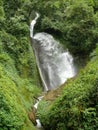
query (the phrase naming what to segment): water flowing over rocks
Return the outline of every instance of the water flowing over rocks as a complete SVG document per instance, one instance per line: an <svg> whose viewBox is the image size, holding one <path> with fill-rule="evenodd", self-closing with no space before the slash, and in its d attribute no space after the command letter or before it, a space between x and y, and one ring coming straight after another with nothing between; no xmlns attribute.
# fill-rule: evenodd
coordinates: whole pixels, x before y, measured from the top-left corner
<svg viewBox="0 0 98 130"><path fill-rule="evenodd" d="M42 32L44 33L38 33L35 35L34 36L33 45L35 52L37 62L39 70L40 70L40 75L42 79L44 88L45 91L54 89L58 87L64 83L68 78L72 78L76 73L76 69L73 62L73 58L67 49L65 51L63 48L61 44L57 41L49 34Z"/></svg>
<svg viewBox="0 0 98 130"><path fill-rule="evenodd" d="M36 16L34 20L32 20L30 27L30 35L32 42L33 49L35 54L36 61L40 76L43 84L44 90L45 91L51 90L55 89L63 84L66 80L75 76L76 74L76 69L74 63L73 58L68 49L64 50L62 45L57 41L51 35L44 32L40 33L38 33L33 36L33 32L34 26L35 25L38 18L39 18L39 14L37 13L36 12ZM42 127L39 119L36 119L36 123L38 128L40 128ZM37 109L39 102L38 100L34 106ZM40 98L39 99L40 101Z"/></svg>
<svg viewBox="0 0 98 130"><path fill-rule="evenodd" d="M44 89L46 91L57 88L58 87L64 83L68 78L71 78L75 76L76 74L76 69L74 65L73 58L69 52L68 49L64 50L61 44L57 41L49 34L42 32L43 33L38 33L33 36L33 32L34 26L35 25L38 18L39 18L39 14L37 13L36 12L36 16L34 20L32 20L30 27L30 36L32 40L32 43L35 54L37 64L40 75L41 78L43 83Z"/></svg>

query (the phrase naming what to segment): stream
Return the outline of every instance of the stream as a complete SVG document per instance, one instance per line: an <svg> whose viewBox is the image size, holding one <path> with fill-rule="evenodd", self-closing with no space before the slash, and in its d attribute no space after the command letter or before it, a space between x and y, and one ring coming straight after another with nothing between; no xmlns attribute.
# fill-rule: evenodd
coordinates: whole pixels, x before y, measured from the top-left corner
<svg viewBox="0 0 98 130"><path fill-rule="evenodd" d="M42 95L40 98L39 96L34 106L35 109L37 110L38 105L40 101L43 97ZM39 119L36 119L36 123L37 123L36 127L40 129L42 128L42 127L41 123Z"/></svg>
<svg viewBox="0 0 98 130"><path fill-rule="evenodd" d="M35 19L32 20L30 26L30 36L32 40L32 44L35 55L37 65L41 79L43 84L44 90L46 92L50 90L54 90L55 89L61 85L66 82L66 80L75 76L77 72L77 70L75 66L73 57L72 56L68 50L68 49L65 50L63 46L58 42L60 41L55 40L53 36L49 34L44 32L38 33L34 35L33 36L34 26L36 24L38 17L39 19L39 15L37 12L36 15ZM42 98L43 97L39 97L35 105L33 106L37 109L39 102ZM37 125L36 127L40 128L42 127L39 119L36 119Z"/></svg>

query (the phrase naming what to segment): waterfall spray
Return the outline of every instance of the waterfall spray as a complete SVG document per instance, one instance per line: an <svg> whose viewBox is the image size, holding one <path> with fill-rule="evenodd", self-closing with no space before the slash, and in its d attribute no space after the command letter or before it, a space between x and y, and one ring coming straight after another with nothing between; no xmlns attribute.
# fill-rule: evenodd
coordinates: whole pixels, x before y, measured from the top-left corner
<svg viewBox="0 0 98 130"><path fill-rule="evenodd" d="M57 88L58 87L64 83L68 78L72 78L76 73L76 69L74 65L73 58L69 52L68 49L64 50L61 44L53 38L54 37L49 34L45 33L44 32L35 34L33 38L33 33L34 25L35 25L38 18L39 18L39 14L37 13L36 12L36 16L34 20L32 20L30 27L30 36L32 39L33 43L33 47L35 54L36 59L38 68L40 75L41 78L43 83L44 89L46 91Z"/></svg>
<svg viewBox="0 0 98 130"><path fill-rule="evenodd" d="M76 69L74 65L73 58L69 52L68 49L64 50L61 44L57 41L49 34L42 32L43 33L38 33L33 36L34 25L35 25L38 18L39 18L39 14L37 13L36 12L36 16L34 20L33 19L30 25L30 37L32 38L32 42L33 48L35 54L37 65L39 72L43 85L45 91L46 91L57 88L58 87L64 83L68 78L72 78L76 73ZM39 119L36 119L37 125L38 128L42 128L41 124ZM39 101L38 100L34 106L37 110L37 107L39 103Z"/></svg>

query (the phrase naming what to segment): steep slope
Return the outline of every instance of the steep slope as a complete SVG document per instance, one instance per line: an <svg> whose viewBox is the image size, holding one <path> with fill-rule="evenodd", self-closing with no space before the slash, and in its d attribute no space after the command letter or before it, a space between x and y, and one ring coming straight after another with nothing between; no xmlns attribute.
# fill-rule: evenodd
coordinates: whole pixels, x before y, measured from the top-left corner
<svg viewBox="0 0 98 130"><path fill-rule="evenodd" d="M97 53L97 56L91 61L88 64L80 73L75 80L69 80L67 84L65 82L65 87L63 91L63 93L59 98L58 97L54 103L50 104L50 101L43 101L40 104L38 112L38 116L39 116L42 123L45 129L46 130L94 130L98 128L98 101L97 103L98 97L98 48L96 49Z"/></svg>
<svg viewBox="0 0 98 130"><path fill-rule="evenodd" d="M33 96L37 96L41 90L40 87L40 82L38 72L36 66L35 58L32 49L30 45L29 32L29 28L28 24L29 22L26 15L28 15L29 5L29 1L25 1L19 0L18 1L14 0L6 1L8 0L0 0L0 130L34 130L33 124L29 121L28 117L28 113L31 109L31 107L33 103ZM26 5L28 2L28 8Z"/></svg>
<svg viewBox="0 0 98 130"><path fill-rule="evenodd" d="M54 103L49 101L47 101L47 97L52 98L48 97L51 96L51 93L45 98L46 100L41 102L38 111L38 115L45 129L46 130L93 130L98 129L98 105L97 101L98 95L98 47L97 49L97 53L93 55L97 58L95 58L86 65L85 69L83 69L75 79L76 80L69 80L64 86L65 88L62 95L58 95L60 96ZM38 11L42 13L42 17L39 23L40 23L38 27L36 27L36 29L40 29L41 31L45 31L49 33L51 33L58 39L62 41L65 47L67 46L73 54L80 56L89 57L90 53L95 49L97 44L98 44L98 2L95 0L86 0L88 1L82 0L63 0L62 2L59 0L54 1L50 0L47 2L44 0L42 0L40 4L38 4L38 0L33 6L33 7L38 9ZM43 9L42 7L43 4Z"/></svg>
<svg viewBox="0 0 98 130"><path fill-rule="evenodd" d="M40 90L40 82L35 60L33 52L29 42L29 27L30 17L33 16L32 10L34 11L38 10L41 14L41 18L37 27L36 25L36 30L44 31L48 32L52 34L63 42L65 46L69 47L71 51L75 54L79 55L83 54L87 55L95 48L98 41L98 4L97 0L79 0L62 0L64 1L58 0L47 0L49 1L43 0L26 0L0 0L0 130L33 130L35 129L31 123L28 119L28 112L31 108L33 101L33 96L38 95ZM64 94L54 103L49 107L48 102L43 102L39 111L39 116L46 130L66 130L70 129L74 130L78 129L87 130L92 130L97 128L98 115L97 111L98 107L97 100L98 70L97 66L98 62L98 58L94 61L89 63L85 69L80 74L75 81L69 81L68 85L65 86Z"/></svg>

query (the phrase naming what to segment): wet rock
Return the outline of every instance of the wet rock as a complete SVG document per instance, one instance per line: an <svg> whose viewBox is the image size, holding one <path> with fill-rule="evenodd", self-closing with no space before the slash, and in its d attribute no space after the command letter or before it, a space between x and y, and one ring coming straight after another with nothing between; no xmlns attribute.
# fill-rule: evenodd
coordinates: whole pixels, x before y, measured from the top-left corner
<svg viewBox="0 0 98 130"><path fill-rule="evenodd" d="M28 114L28 116L31 122L35 125L37 125L35 112L35 108L32 108L32 112L31 110Z"/></svg>

